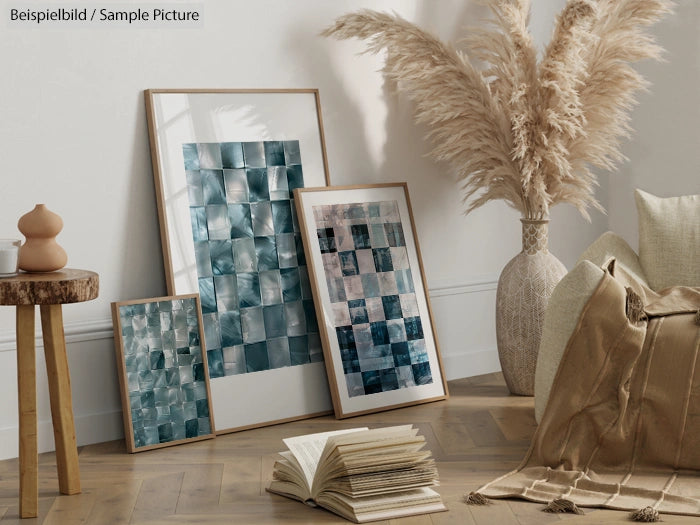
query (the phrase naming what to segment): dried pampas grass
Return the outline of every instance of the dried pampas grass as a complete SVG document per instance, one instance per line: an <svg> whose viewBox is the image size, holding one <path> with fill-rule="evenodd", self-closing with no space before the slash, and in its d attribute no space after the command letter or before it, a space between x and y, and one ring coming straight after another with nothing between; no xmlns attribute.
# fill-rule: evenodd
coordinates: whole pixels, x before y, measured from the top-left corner
<svg viewBox="0 0 700 525"><path fill-rule="evenodd" d="M646 82L629 64L647 58L659 58L662 50L645 29L672 10L671 0L569 0L558 17L551 41L538 64L536 50L527 28L531 0L487 0L493 16L490 27L473 29L465 40L466 54L398 16L367 10L342 16L321 34L343 39L356 37L367 41L369 53L387 50L385 72L415 104L416 122L428 124L433 156L454 166L463 185L467 213L493 199L503 199L529 219L547 218L551 206L564 201L574 206L588 219L588 206L603 210L594 195L596 180L591 168L614 169L624 158L620 149L621 139L630 136L629 112L636 103L635 94L646 87ZM474 58L489 64L482 71L473 67Z"/></svg>

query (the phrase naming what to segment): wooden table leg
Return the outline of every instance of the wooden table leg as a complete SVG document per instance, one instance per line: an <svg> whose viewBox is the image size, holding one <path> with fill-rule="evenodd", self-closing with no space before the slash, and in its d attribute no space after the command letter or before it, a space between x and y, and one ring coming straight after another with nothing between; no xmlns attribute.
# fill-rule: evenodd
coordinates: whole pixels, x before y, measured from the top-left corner
<svg viewBox="0 0 700 525"><path fill-rule="evenodd" d="M41 305L40 307L51 408L56 451L59 485L60 492L64 494L76 494L81 492L78 457L73 415L70 381L63 326L63 322L61 305Z"/></svg>
<svg viewBox="0 0 700 525"><path fill-rule="evenodd" d="M16 309L17 362L19 425L20 503L20 518L38 517L38 463L37 440L36 387L35 334L35 305L19 305Z"/></svg>

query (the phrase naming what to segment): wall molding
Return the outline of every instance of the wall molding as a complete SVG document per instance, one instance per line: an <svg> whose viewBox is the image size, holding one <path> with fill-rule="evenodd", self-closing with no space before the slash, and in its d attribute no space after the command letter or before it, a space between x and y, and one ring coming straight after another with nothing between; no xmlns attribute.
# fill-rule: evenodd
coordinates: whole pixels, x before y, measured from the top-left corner
<svg viewBox="0 0 700 525"><path fill-rule="evenodd" d="M77 415L74 420L78 446L120 439L124 437L122 414L122 410L111 410L100 413L83 416ZM0 428L0 460L9 459L18 457L19 437L19 430L17 425ZM37 445L39 453L55 451L52 422L50 418L37 421Z"/></svg>
<svg viewBox="0 0 700 525"><path fill-rule="evenodd" d="M75 419L76 434L79 446L124 438L123 429L122 411L118 409L110 409L100 413L82 415L76 414ZM442 356L443 366L447 381L464 377L476 376L499 371L500 364L496 348L489 348L478 351L461 354L448 354ZM17 425L0 428L0 460L16 458L18 449L18 429ZM54 451L53 429L51 418L38 420L37 432L38 448L39 453Z"/></svg>
<svg viewBox="0 0 700 525"><path fill-rule="evenodd" d="M64 331L66 343L72 343L113 338L112 318L84 321L70 321L64 323ZM15 329L0 331L0 352L16 351L16 338ZM37 315L35 341L36 347L43 347L43 342L40 322Z"/></svg>
<svg viewBox="0 0 700 525"><path fill-rule="evenodd" d="M494 291L497 289L498 281L498 277L485 277L480 279L471 281L461 282L440 281L429 287L429 294L431 299L448 296L475 293Z"/></svg>
<svg viewBox="0 0 700 525"><path fill-rule="evenodd" d="M112 318L83 321L71 321L63 323L66 343L73 343L104 339L111 339L113 335ZM465 282L440 281L429 287L429 295L431 299L449 296L494 291L497 287L497 278L488 277ZM16 335L14 329L0 330L0 352L16 351ZM35 343L37 347L43 347L43 342L40 323L37 315L37 330L35 336Z"/></svg>
<svg viewBox="0 0 700 525"><path fill-rule="evenodd" d="M446 379L449 381L455 379L477 376L500 371L501 369L497 348L494 347L466 353L458 354L444 354L441 356Z"/></svg>

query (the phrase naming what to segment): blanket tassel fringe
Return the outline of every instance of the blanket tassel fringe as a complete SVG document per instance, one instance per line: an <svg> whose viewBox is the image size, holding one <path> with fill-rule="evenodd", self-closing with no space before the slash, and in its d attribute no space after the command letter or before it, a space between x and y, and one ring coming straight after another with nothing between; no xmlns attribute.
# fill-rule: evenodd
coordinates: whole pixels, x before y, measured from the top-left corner
<svg viewBox="0 0 700 525"><path fill-rule="evenodd" d="M640 296L629 287L626 287L627 296L626 297L626 315L630 322L635 324L646 319L647 317L644 311L644 305Z"/></svg>
<svg viewBox="0 0 700 525"><path fill-rule="evenodd" d="M651 506L648 506L630 514L630 519L637 522L660 522L659 512Z"/></svg>
<svg viewBox="0 0 700 525"><path fill-rule="evenodd" d="M576 505L575 503L569 500L565 499L555 499L542 509L544 512L555 513L569 513L581 515L584 514Z"/></svg>
<svg viewBox="0 0 700 525"><path fill-rule="evenodd" d="M488 498L477 492L472 491L465 496L465 503L471 505L488 505L492 503Z"/></svg>

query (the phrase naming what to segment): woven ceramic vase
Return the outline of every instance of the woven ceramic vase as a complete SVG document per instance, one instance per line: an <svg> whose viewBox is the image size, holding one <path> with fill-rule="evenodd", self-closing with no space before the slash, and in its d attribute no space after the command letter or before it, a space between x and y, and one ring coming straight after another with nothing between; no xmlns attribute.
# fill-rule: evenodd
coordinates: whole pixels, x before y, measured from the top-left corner
<svg viewBox="0 0 700 525"><path fill-rule="evenodd" d="M496 308L496 327L499 358L507 386L512 394L534 396L534 385L535 371L546 305L555 286L567 271L565 267L548 249L548 220L534 220L522 219L522 251L505 266L500 276L497 289Z"/></svg>
<svg viewBox="0 0 700 525"><path fill-rule="evenodd" d="M44 204L37 204L34 209L21 217L18 222L18 229L26 238L26 242L20 247L18 264L19 268L27 272L51 272L63 268L67 262L67 255L63 248L56 243L56 237L63 227L63 222L60 216L48 210Z"/></svg>

